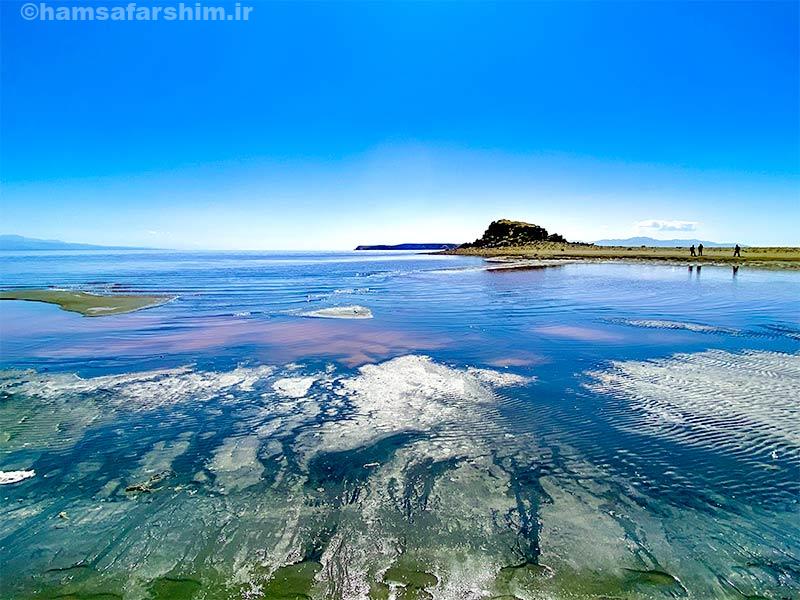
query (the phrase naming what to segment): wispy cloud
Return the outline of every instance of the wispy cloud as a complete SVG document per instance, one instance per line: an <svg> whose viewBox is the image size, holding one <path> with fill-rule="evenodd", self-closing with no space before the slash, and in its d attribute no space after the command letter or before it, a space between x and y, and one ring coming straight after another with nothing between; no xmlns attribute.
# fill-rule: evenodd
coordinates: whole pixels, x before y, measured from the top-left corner
<svg viewBox="0 0 800 600"><path fill-rule="evenodd" d="M636 229L640 231L677 231L684 232L695 231L700 223L693 221L669 220L659 220L654 219L650 220L644 220L635 224Z"/></svg>

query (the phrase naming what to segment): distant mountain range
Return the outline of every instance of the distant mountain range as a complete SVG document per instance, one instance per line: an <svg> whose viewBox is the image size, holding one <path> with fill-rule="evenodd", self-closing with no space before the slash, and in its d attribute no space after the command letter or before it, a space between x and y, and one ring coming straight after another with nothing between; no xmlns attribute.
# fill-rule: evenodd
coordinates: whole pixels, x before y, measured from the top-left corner
<svg viewBox="0 0 800 600"><path fill-rule="evenodd" d="M58 240L50 240L31 238L15 235L0 235L0 251L44 250L106 250L110 249L117 250L144 249L139 247L107 246L65 242Z"/></svg>
<svg viewBox="0 0 800 600"><path fill-rule="evenodd" d="M152 248L124 246L107 246L23 237L23 236L5 234L0 236L0 251L75 250L143 250ZM598 240L593 243L599 246L622 246L626 247L637 246L660 247L687 247L701 243L707 247L733 247L736 243L723 243L693 239L683 239L661 240L648 237L632 237L623 239L608 239ZM405 243L394 245L359 245L354 250L380 250L384 251L399 250L447 250L457 248L459 244L447 243Z"/></svg>
<svg viewBox="0 0 800 600"><path fill-rule="evenodd" d="M594 244L600 246L637 246L660 247L688 247L692 245L698 245L702 243L705 247L734 247L736 243L723 243L694 239L681 239L661 240L648 237L632 237L624 239L607 239L594 241Z"/></svg>
<svg viewBox="0 0 800 600"><path fill-rule="evenodd" d="M456 248L459 244L441 243L403 243L405 244L391 245L360 245L355 248L355 250L436 250L447 250Z"/></svg>

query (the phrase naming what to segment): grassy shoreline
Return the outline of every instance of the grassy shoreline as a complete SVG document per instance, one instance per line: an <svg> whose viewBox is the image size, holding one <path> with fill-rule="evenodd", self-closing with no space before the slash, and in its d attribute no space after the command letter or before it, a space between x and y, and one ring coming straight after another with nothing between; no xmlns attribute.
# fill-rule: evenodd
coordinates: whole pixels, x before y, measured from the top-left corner
<svg viewBox="0 0 800 600"><path fill-rule="evenodd" d="M88 317L96 317L129 313L161 305L173 299L171 296L123 295L100 295L80 291L49 289L19 289L0 291L0 300L12 300L38 302L58 305L64 311L75 312Z"/></svg>
<svg viewBox="0 0 800 600"><path fill-rule="evenodd" d="M754 247L742 248L740 257L733 257L733 248L705 248L703 256L692 257L688 248L640 247L617 247L548 242L542 242L537 244L488 248L478 248L474 247L443 251L435 254L474 256L499 259L506 258L515 260L528 259L565 259L589 261L651 261L678 264L745 266L763 268L800 270L800 247Z"/></svg>

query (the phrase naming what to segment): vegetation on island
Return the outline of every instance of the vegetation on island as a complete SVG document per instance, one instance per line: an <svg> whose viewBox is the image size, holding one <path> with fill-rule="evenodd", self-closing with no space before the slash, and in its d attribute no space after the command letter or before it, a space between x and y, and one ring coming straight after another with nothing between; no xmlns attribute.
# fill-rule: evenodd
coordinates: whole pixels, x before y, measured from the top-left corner
<svg viewBox="0 0 800 600"><path fill-rule="evenodd" d="M458 249L477 248L500 248L512 246L521 246L543 242L550 242L567 243L566 239L559 234L555 233L550 234L544 227L520 221L514 221L506 219L500 219L491 223L482 236L473 242L461 245Z"/></svg>
<svg viewBox="0 0 800 600"><path fill-rule="evenodd" d="M132 295L101 295L78 291L51 289L20 289L0 292L0 300L17 300L39 302L58 305L62 310L79 313L84 316L93 317L127 313L149 308L160 305L172 299L168 296Z"/></svg>

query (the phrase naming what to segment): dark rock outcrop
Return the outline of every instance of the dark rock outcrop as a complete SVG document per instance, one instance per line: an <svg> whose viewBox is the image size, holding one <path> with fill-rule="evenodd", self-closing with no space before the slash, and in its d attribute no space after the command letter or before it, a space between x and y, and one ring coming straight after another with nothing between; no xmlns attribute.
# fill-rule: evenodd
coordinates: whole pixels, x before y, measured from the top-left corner
<svg viewBox="0 0 800 600"><path fill-rule="evenodd" d="M568 241L558 233L549 234L546 229L538 225L517 221L502 219L491 223L481 238L472 243L463 244L460 248L491 248L513 246L522 246L542 242L559 242L564 243Z"/></svg>

